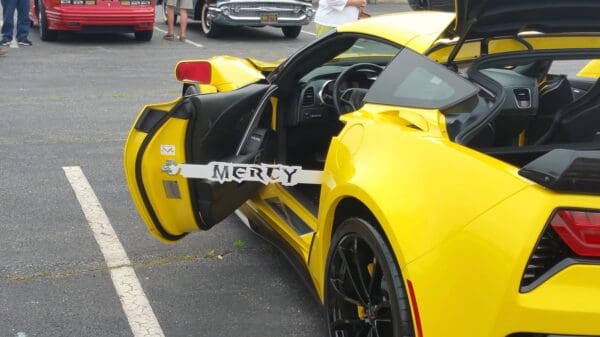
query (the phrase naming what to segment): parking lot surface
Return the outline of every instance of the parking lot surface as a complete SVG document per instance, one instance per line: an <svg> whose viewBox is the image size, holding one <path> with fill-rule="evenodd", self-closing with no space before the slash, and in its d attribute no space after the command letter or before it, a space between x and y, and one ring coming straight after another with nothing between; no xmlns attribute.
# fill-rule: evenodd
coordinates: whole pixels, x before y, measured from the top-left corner
<svg viewBox="0 0 600 337"><path fill-rule="evenodd" d="M181 90L172 73L174 64L181 59L199 59L221 54L248 56L269 60L285 57L314 39L314 24L305 27L297 40L284 39L280 29L271 28L230 30L218 41L202 36L199 21L188 24L188 43L166 41L161 38L166 30L159 5L154 38L149 42L136 42L133 35L121 34L94 35L62 34L58 42L40 42L38 30L29 32L33 47L10 48L8 55L0 58L0 265L0 336L326 336L321 309L292 268L276 249L250 232L237 218L231 217L208 232L191 235L178 245L165 245L150 237L131 203L123 175L122 150L129 127L144 104L175 99ZM93 230L99 223L113 229L127 262L111 266L101 248L104 236L110 236L104 226L98 233ZM68 172L75 172L85 179L97 203L81 198L77 191L81 184L72 182ZM147 312L143 299L118 274L131 269L152 312ZM369 13L378 14L406 9L407 5L369 5ZM136 328L136 323L155 319L159 330ZM133 301L136 309L127 312L127 301ZM126 289L120 292L118 282L126 283Z"/></svg>

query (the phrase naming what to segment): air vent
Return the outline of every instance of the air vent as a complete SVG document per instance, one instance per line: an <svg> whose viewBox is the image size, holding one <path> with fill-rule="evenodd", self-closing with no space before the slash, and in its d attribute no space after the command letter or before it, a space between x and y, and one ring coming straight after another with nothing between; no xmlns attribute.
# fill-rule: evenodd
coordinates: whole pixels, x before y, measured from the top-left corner
<svg viewBox="0 0 600 337"><path fill-rule="evenodd" d="M531 94L530 89L524 88L515 88L513 90L518 107L522 109L530 108L531 106Z"/></svg>
<svg viewBox="0 0 600 337"><path fill-rule="evenodd" d="M532 289L535 285L534 283L548 271L560 262L572 255L571 251L560 239L551 226L548 226L539 240L527 264L521 283L521 292L526 292Z"/></svg>
<svg viewBox="0 0 600 337"><path fill-rule="evenodd" d="M312 87L310 87L305 90L304 95L302 99L302 106L313 106L315 101L315 95L314 88Z"/></svg>

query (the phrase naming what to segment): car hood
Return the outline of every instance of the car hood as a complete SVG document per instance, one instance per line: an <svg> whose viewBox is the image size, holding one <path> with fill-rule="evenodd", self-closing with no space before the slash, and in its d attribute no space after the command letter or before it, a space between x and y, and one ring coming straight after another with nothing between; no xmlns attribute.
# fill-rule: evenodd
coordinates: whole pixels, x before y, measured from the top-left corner
<svg viewBox="0 0 600 337"><path fill-rule="evenodd" d="M515 35L522 31L536 31L544 33L600 32L600 1L596 0L456 0L456 18L454 29L455 34L467 40L473 39Z"/></svg>

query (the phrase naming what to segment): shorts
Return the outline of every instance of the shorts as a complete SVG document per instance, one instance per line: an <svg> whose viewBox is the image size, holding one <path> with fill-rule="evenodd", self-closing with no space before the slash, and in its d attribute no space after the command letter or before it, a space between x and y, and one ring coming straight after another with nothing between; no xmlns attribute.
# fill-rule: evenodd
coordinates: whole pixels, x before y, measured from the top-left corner
<svg viewBox="0 0 600 337"><path fill-rule="evenodd" d="M167 7L168 6L173 6L177 8L184 9L190 9L190 10L194 9L193 4L193 0L166 0Z"/></svg>

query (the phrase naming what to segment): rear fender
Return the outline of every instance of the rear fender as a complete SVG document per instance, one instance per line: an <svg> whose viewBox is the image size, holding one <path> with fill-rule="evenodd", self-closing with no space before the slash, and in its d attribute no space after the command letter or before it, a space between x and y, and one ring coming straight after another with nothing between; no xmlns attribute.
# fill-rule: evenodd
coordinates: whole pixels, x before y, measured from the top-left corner
<svg viewBox="0 0 600 337"><path fill-rule="evenodd" d="M239 58L231 56L215 56L207 60L211 65L211 78L210 83L199 85L199 92L203 93L207 93L231 91L250 84L265 80L266 78L263 72L267 72L273 69L276 64L272 63L255 60ZM188 60L180 62L187 62Z"/></svg>
<svg viewBox="0 0 600 337"><path fill-rule="evenodd" d="M475 218L497 203L528 185L524 178L519 177L515 168L500 161L426 132L394 122L386 123L377 115L378 122L374 123L366 118L347 119L348 124L340 134L332 139L325 166L318 221L317 237L312 247L310 265L319 293L323 295L323 284L318 284L324 275L326 258L330 243L331 231L337 205L342 198L351 197L358 200L368 208L378 221L394 252L401 269L458 232ZM404 276L410 279L410 271L403 270Z"/></svg>

